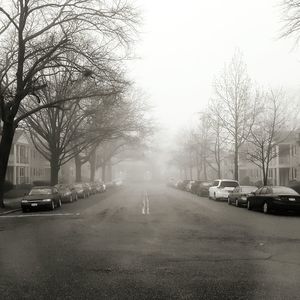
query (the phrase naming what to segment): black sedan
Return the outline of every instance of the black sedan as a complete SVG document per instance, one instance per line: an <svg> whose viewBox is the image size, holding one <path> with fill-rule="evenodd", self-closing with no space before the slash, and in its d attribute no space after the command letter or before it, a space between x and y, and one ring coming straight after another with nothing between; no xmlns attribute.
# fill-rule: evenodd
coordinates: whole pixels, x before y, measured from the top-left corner
<svg viewBox="0 0 300 300"><path fill-rule="evenodd" d="M33 187L29 193L29 194L24 197L21 201L21 207L23 212L27 212L25 211L35 208L47 208L54 211L55 207L61 207L61 198L58 192L57 188L49 186L42 186L38 187Z"/></svg>
<svg viewBox="0 0 300 300"><path fill-rule="evenodd" d="M229 205L234 204L238 207L242 205L246 205L247 203L247 198L253 194L250 193L254 193L257 189L257 187L255 186L238 186L229 194L228 199L228 203Z"/></svg>
<svg viewBox="0 0 300 300"><path fill-rule="evenodd" d="M257 209L261 210L266 214L272 211L278 210L281 211L295 210L300 211L300 196L297 192L290 188L282 186L264 186L259 189L253 193L247 199L247 207L249 210L253 209Z"/></svg>

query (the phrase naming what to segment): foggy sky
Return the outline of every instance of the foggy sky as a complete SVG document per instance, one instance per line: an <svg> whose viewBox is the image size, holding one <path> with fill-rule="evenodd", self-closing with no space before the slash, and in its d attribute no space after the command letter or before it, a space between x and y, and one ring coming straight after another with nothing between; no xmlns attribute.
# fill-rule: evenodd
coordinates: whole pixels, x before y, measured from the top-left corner
<svg viewBox="0 0 300 300"><path fill-rule="evenodd" d="M218 76L222 70L225 63L229 61L237 48L243 52L250 76L255 83L266 88L272 87L281 88L295 93L299 86L300 74L300 48L296 47L294 39L279 39L282 22L282 15L280 5L281 1L269 0L227 0L209 1L189 0L185 1L163 0L136 0L135 2L142 12L144 23L141 29L141 40L137 43L136 55L140 57L136 62L130 62L131 76L146 92L156 107L156 114L159 121L166 127L174 129L188 123L190 118L205 105L212 94L212 83L214 76Z"/></svg>

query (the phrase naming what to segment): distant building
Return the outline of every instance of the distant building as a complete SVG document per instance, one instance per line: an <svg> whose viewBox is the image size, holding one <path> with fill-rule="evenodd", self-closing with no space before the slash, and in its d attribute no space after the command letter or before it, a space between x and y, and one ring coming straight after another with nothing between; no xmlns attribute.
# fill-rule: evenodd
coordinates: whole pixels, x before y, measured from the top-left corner
<svg viewBox="0 0 300 300"><path fill-rule="evenodd" d="M23 130L17 130L14 137L12 146L9 158L8 166L6 174L6 179L11 182L15 185L26 184L30 184L36 181L42 180L43 181L50 181L50 165L48 161L35 149L31 140Z"/></svg>
<svg viewBox="0 0 300 300"><path fill-rule="evenodd" d="M269 178L270 184L277 185L288 185L291 181L295 180L300 181L300 132L292 134L283 142L275 146L274 150L277 156L270 162L268 178ZM255 183L262 180L262 170L254 164L250 162L247 158L246 152L240 154L239 161L239 175L240 181L246 180L246 179L253 183ZM245 147L250 146L246 144L242 146Z"/></svg>

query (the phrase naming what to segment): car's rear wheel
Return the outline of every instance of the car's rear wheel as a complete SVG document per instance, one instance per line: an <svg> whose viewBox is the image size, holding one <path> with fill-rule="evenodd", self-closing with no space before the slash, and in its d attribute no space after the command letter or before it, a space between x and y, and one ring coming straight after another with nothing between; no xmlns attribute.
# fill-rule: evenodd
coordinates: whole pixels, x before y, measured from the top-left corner
<svg viewBox="0 0 300 300"><path fill-rule="evenodd" d="M266 202L264 202L263 207L263 213L267 214L270 213L270 207L268 203Z"/></svg>
<svg viewBox="0 0 300 300"><path fill-rule="evenodd" d="M227 199L228 206L229 205L231 205L231 200L229 196Z"/></svg>
<svg viewBox="0 0 300 300"><path fill-rule="evenodd" d="M52 199L50 206L50 210L54 210L55 208L55 204L53 200Z"/></svg>
<svg viewBox="0 0 300 300"><path fill-rule="evenodd" d="M248 210L252 210L252 206L250 201L248 199L247 202L247 208Z"/></svg>
<svg viewBox="0 0 300 300"><path fill-rule="evenodd" d="M239 203L238 199L236 199L235 202L235 206L238 207L240 206Z"/></svg>
<svg viewBox="0 0 300 300"><path fill-rule="evenodd" d="M24 207L22 207L22 212L25 213L29 210L28 209Z"/></svg>

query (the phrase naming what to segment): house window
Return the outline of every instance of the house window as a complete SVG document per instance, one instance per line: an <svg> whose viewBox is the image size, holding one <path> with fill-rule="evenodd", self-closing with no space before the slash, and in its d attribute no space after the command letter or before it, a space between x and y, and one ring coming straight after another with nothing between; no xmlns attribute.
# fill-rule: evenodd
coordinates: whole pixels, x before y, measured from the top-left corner
<svg viewBox="0 0 300 300"><path fill-rule="evenodd" d="M20 153L20 157L19 162L24 164L27 163L28 163L28 150L26 146L22 145L20 145L19 148Z"/></svg>
<svg viewBox="0 0 300 300"><path fill-rule="evenodd" d="M20 177L25 177L25 168L24 167L20 167L19 169L20 175Z"/></svg>

